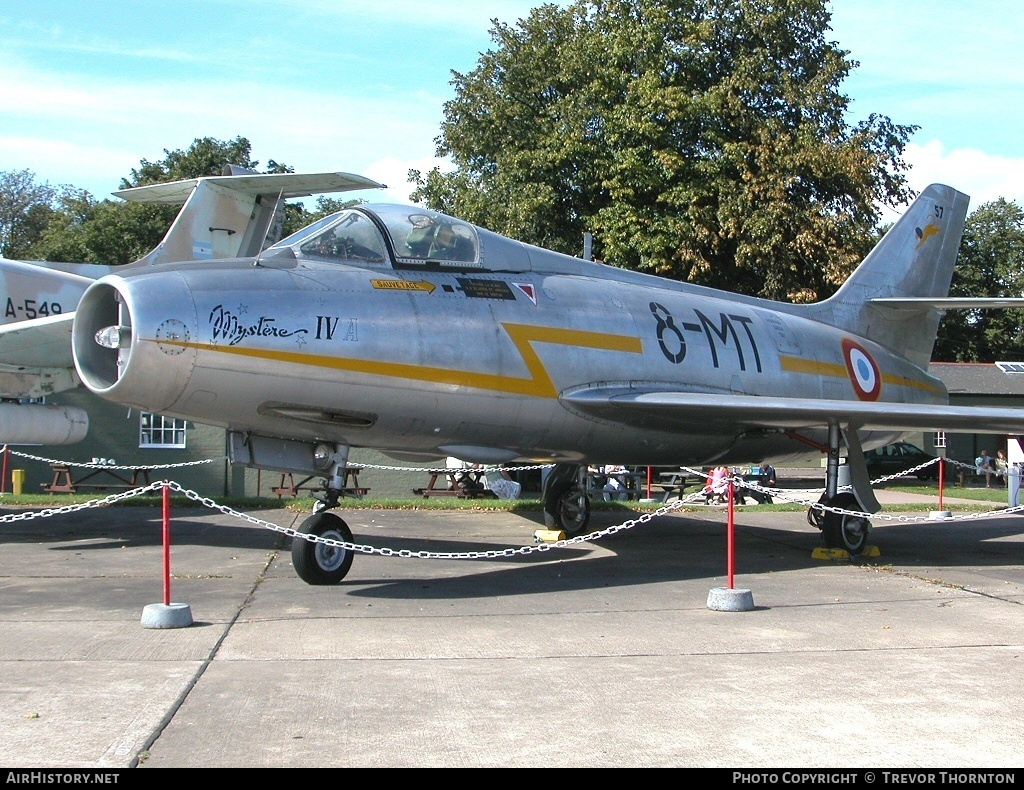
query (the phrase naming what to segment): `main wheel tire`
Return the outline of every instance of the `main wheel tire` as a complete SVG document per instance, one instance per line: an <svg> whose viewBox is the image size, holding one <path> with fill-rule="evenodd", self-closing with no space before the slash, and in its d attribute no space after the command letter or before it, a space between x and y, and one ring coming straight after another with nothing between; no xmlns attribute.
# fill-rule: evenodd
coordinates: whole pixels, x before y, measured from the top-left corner
<svg viewBox="0 0 1024 790"><path fill-rule="evenodd" d="M826 547L844 549L851 555L858 555L866 548L870 523L866 517L824 511L821 518L821 525ZM824 504L832 507L855 511L861 508L853 494L846 493L837 495Z"/></svg>
<svg viewBox="0 0 1024 790"><path fill-rule="evenodd" d="M296 535L292 542L292 562L297 574L302 580L311 585L335 585L348 574L355 555L351 550L311 541ZM353 535L345 522L335 514L322 512L309 517L299 526L299 531L307 534L349 543L353 543Z"/></svg>
<svg viewBox="0 0 1024 790"><path fill-rule="evenodd" d="M560 496L558 502L557 515L559 528L568 535L574 535L584 530L589 522L591 510L590 501L585 491L574 486Z"/></svg>

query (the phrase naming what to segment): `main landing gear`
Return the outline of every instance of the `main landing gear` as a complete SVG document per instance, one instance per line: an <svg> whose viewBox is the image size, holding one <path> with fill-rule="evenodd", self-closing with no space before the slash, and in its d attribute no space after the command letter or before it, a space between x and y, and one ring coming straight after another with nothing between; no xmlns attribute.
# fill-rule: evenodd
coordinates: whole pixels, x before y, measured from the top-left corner
<svg viewBox="0 0 1024 790"><path fill-rule="evenodd" d="M811 508L807 516L809 523L822 531L826 548L843 549L853 556L863 553L867 545L870 522L864 515L853 515ZM849 492L839 492L840 443L841 435L838 424L831 424L829 428L829 440L825 491L818 503L831 508L860 512L865 509L856 495ZM847 443L851 477L855 490L861 492L863 498L867 498L876 511L878 507L871 490L860 444L855 428L851 426L847 428ZM853 468L859 462L864 469Z"/></svg>
<svg viewBox="0 0 1024 790"><path fill-rule="evenodd" d="M851 555L860 555L866 547L871 522L863 516L843 514L811 508L808 512L808 520L811 525L822 531L826 547L846 550ZM854 495L849 493L841 493L830 498L823 496L820 504L844 510L860 511L860 507Z"/></svg>
<svg viewBox="0 0 1024 790"><path fill-rule="evenodd" d="M585 484L585 466L570 464L556 464L543 482L542 494L544 521L546 528L560 530L570 536L583 531L589 522L591 507Z"/></svg>

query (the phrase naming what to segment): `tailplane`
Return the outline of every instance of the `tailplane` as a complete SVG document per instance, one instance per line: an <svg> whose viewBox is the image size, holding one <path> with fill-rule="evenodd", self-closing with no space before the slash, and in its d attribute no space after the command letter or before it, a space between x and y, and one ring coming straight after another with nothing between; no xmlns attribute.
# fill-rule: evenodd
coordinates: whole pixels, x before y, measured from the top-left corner
<svg viewBox="0 0 1024 790"><path fill-rule="evenodd" d="M262 174L228 165L223 175L161 183L117 191L114 195L128 201L177 205L184 204L162 242L152 252L132 265L151 265L169 262L256 256L269 238L273 242L272 227L286 199L321 193L383 188L382 184L358 175L338 172L306 174Z"/></svg>
<svg viewBox="0 0 1024 790"><path fill-rule="evenodd" d="M902 354L919 367L928 368L942 311L937 302L948 295L968 208L969 197L947 186L934 184L927 187L869 254L832 298L807 307L809 317L872 340Z"/></svg>

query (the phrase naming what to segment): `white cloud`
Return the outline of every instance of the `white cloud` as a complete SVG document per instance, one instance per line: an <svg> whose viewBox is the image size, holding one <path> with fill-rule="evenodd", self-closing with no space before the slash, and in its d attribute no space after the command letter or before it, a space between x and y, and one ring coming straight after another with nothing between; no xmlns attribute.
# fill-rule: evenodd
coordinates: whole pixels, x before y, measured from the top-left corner
<svg viewBox="0 0 1024 790"><path fill-rule="evenodd" d="M407 201L406 171L409 167L432 168L435 139L441 118L443 98L425 91L370 96L342 93L335 85L314 83L289 92L287 103L268 98L267 88L256 83L164 80L140 84L57 77L36 71L0 67L0 118L4 119L0 136L0 170L29 168L43 181L74 184L104 199L142 158L158 162L166 149L187 148L196 137L209 136L224 140L244 135L253 143L253 156L264 164L270 157L304 171L342 170L367 175L388 184Z"/></svg>
<svg viewBox="0 0 1024 790"><path fill-rule="evenodd" d="M369 193L362 196L373 202L386 202L411 203L409 196L414 187L407 179L408 171L412 169L418 170L425 175L436 166L447 171L451 166L447 161L436 157L430 157L415 159L402 159L395 157L387 157L368 164L363 174L381 183L387 185L388 189L384 192Z"/></svg>
<svg viewBox="0 0 1024 790"><path fill-rule="evenodd" d="M947 150L939 140L933 140L923 145L907 144L905 159L911 167L909 180L911 187L918 191L932 183L941 183L949 185L970 196L972 210L984 203L1001 197L1015 201L1024 206L1024 158L1013 158L989 154L979 150L968 148Z"/></svg>
<svg viewBox="0 0 1024 790"><path fill-rule="evenodd" d="M282 13L301 13L335 25L341 20L354 18L390 26L399 21L416 26L477 34L489 28L490 20L496 18L511 25L528 15L533 8L542 4L528 0L489 0L485 3L469 3L464 0L432 0L427 5L420 0L375 0L371 3L340 3L335 0L267 0L262 6L281 6L288 9ZM556 6L566 2L554 2Z"/></svg>

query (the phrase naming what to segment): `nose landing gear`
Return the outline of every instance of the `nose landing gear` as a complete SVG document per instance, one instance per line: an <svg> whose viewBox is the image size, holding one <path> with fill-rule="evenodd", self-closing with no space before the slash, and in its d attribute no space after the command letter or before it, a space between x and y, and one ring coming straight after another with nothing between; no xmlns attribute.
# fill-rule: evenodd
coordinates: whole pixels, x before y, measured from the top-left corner
<svg viewBox="0 0 1024 790"><path fill-rule="evenodd" d="M350 570L354 557L353 551L344 548L307 540L297 535L292 542L292 562L297 574L302 580L311 585L333 585L341 581ZM319 512L312 515L303 521L299 528L300 532L314 536L349 543L353 543L353 534L343 519L331 513Z"/></svg>
<svg viewBox="0 0 1024 790"><path fill-rule="evenodd" d="M336 506L344 491L345 470L347 465L348 447L343 445L335 445L332 449L322 446L320 458L326 467L329 462L330 475L325 479L323 492L314 506L314 513L303 521L298 531L314 537L319 537L349 544L353 543L353 534L343 519L326 511ZM293 538L291 551L293 565L298 576L309 585L331 585L339 583L349 572L354 558L352 550L297 536Z"/></svg>

